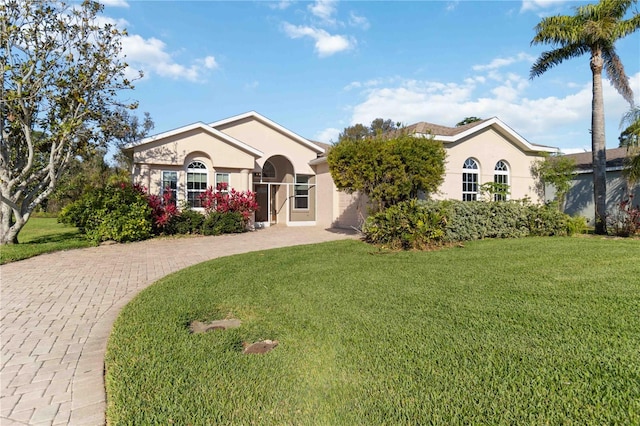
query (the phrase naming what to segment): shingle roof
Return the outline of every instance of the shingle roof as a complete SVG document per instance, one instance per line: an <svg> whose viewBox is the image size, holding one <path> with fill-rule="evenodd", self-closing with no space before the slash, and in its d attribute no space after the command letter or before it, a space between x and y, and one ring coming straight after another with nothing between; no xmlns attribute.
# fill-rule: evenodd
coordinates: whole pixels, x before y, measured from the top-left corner
<svg viewBox="0 0 640 426"><path fill-rule="evenodd" d="M622 167L626 156L627 156L627 148L615 148L606 150L606 167ZM580 170L588 170L592 168L592 152L586 152L571 154L566 154L565 156L574 160L576 164L576 168Z"/></svg>
<svg viewBox="0 0 640 426"><path fill-rule="evenodd" d="M402 129L410 134L412 133L429 134L443 136L454 136L469 129L477 126L489 120L490 119L485 119L457 127L449 127L426 122L419 122Z"/></svg>

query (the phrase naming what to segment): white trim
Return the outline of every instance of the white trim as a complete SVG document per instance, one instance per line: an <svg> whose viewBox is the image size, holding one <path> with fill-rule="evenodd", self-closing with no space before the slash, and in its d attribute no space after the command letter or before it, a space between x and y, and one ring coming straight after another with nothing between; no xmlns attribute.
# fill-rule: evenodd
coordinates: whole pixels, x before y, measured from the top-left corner
<svg viewBox="0 0 640 426"><path fill-rule="evenodd" d="M201 122L197 122L192 124L175 129L166 132L151 136L129 144L125 146L125 149L136 148L140 146L184 133L193 130L199 129L221 139L226 142L255 156L260 157L264 156L263 152L220 131L212 127Z"/></svg>
<svg viewBox="0 0 640 426"><path fill-rule="evenodd" d="M255 111L251 111L234 116L211 123L208 125L214 128L225 125L230 123L248 118L253 118L276 129L277 130L298 142L319 153L324 153L325 150L307 139L289 130Z"/></svg>
<svg viewBox="0 0 640 426"><path fill-rule="evenodd" d="M434 139L445 143L451 143L459 141L491 126L495 126L505 131L511 140L528 151L541 152L558 153L560 149L530 143L502 121L496 117L494 117L453 136L448 136L433 134L415 133L415 135L423 137L429 137L433 136Z"/></svg>
<svg viewBox="0 0 640 426"><path fill-rule="evenodd" d="M316 226L318 222L314 221L287 221L286 224L286 226L296 227L297 226Z"/></svg>

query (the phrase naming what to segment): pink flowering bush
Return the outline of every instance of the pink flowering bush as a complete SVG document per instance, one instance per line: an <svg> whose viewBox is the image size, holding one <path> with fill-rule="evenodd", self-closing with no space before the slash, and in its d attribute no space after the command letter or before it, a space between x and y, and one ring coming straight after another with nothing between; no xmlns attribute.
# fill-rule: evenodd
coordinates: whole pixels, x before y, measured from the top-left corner
<svg viewBox="0 0 640 426"><path fill-rule="evenodd" d="M155 233L167 232L173 218L177 217L180 214L177 207L172 199L172 194L169 188L167 188L162 196L154 195L148 195L148 202L152 212L151 214Z"/></svg>
<svg viewBox="0 0 640 426"><path fill-rule="evenodd" d="M228 191L228 184L224 183L217 184L215 192L211 186L200 196L201 204L204 209L207 216L211 215L213 212L222 213L241 213L245 225L247 224L252 214L258 210L259 206L256 200L256 194L251 191L238 191L232 188Z"/></svg>

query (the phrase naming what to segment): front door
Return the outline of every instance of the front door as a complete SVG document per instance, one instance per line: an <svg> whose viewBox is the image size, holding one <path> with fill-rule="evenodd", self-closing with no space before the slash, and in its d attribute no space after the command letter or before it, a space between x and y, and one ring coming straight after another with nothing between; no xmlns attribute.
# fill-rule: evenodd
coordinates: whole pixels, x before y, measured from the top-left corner
<svg viewBox="0 0 640 426"><path fill-rule="evenodd" d="M255 212L256 221L261 223L268 222L269 220L271 208L269 202L269 186L266 184L257 184L254 186L256 194L256 200L260 208Z"/></svg>

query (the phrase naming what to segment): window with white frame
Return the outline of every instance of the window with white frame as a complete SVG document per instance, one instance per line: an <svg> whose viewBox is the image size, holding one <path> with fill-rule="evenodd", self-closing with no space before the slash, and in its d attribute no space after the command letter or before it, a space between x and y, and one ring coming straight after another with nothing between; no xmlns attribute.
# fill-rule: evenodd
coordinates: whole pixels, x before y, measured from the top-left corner
<svg viewBox="0 0 640 426"><path fill-rule="evenodd" d="M224 192L228 192L230 189L230 177L229 173L216 173L215 178L216 191Z"/></svg>
<svg viewBox="0 0 640 426"><path fill-rule="evenodd" d="M306 175L296 175L296 181L294 191L294 209L309 209L309 182L310 176Z"/></svg>
<svg viewBox="0 0 640 426"><path fill-rule="evenodd" d="M462 180L462 201L473 201L477 200L478 193L479 173L479 166L477 162L472 158L468 158L464 163L463 167Z"/></svg>
<svg viewBox="0 0 640 426"><path fill-rule="evenodd" d="M206 191L208 179L208 174L207 169L204 163L200 161L192 161L187 168L187 201L189 206L193 208L198 208L202 207L200 196L202 194Z"/></svg>
<svg viewBox="0 0 640 426"><path fill-rule="evenodd" d="M498 191L494 195L494 201L505 201L508 199L509 189L509 169L507 163L502 160L497 162L494 171L494 182L497 186Z"/></svg>
<svg viewBox="0 0 640 426"><path fill-rule="evenodd" d="M266 160L262 168L262 177L265 178L276 178L276 170L274 165L268 160Z"/></svg>
<svg viewBox="0 0 640 426"><path fill-rule="evenodd" d="M177 171L162 171L162 183L161 190L163 195L168 192L171 194L170 199L170 204L176 205L177 201L177 191L178 175Z"/></svg>

